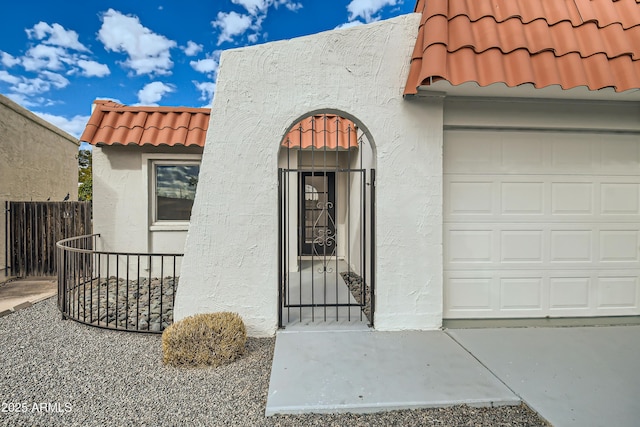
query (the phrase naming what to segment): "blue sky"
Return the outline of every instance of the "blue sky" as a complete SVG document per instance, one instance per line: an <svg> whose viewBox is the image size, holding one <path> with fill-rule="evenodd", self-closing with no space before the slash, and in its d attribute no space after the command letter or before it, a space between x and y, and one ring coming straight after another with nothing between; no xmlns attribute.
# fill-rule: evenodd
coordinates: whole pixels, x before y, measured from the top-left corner
<svg viewBox="0 0 640 427"><path fill-rule="evenodd" d="M29 2L13 1L6 3L0 16L0 93L8 97L76 137L80 135L89 117L92 102L96 99L111 99L127 105L168 105L202 107L210 105L215 89L219 56L222 50L307 35L340 27L358 25L412 12L415 0L210 0L183 1L131 0L68 2L34 0Z"/></svg>

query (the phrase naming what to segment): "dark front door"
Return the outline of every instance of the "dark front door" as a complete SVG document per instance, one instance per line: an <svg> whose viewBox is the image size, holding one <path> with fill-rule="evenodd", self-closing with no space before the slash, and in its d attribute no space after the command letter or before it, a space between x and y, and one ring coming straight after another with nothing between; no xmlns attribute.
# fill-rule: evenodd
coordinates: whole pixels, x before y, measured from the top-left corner
<svg viewBox="0 0 640 427"><path fill-rule="evenodd" d="M299 255L332 256L336 254L336 239L335 214L336 210L335 195L335 172L317 171L319 172L299 172Z"/></svg>

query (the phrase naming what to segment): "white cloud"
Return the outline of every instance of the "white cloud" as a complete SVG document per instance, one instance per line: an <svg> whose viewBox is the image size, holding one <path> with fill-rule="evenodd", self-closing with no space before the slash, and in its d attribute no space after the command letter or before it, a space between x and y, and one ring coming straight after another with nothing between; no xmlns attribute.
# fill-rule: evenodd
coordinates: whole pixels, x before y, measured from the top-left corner
<svg viewBox="0 0 640 427"><path fill-rule="evenodd" d="M30 48L23 57L15 58L8 54L2 56L3 64L20 64L25 71L35 73L34 77L12 75L5 71L0 71L0 80L9 84L9 91L14 94L14 99L22 105L27 106L33 106L36 99L28 101L27 97L35 97L54 89L61 89L68 86L71 82L64 75L72 75L80 71L82 75L89 77L102 77L109 74L108 66L89 59L84 55L72 54L64 48L57 46L39 44ZM39 98L37 105L43 105L45 98Z"/></svg>
<svg viewBox="0 0 640 427"><path fill-rule="evenodd" d="M195 70L206 75L212 80L216 80L219 67L219 63L220 57L222 50L217 50L207 55L206 59L195 60L190 62L191 67Z"/></svg>
<svg viewBox="0 0 640 427"><path fill-rule="evenodd" d="M219 65L217 60L213 58L208 58L195 61L191 61L190 64L196 71L207 74L216 73L218 69Z"/></svg>
<svg viewBox="0 0 640 427"><path fill-rule="evenodd" d="M281 1L280 3L285 5L287 9L294 12L302 8L304 6L300 3L288 1Z"/></svg>
<svg viewBox="0 0 640 427"><path fill-rule="evenodd" d="M217 85L213 82L202 82L192 81L196 87L201 93L200 100L206 101L210 104Z"/></svg>
<svg viewBox="0 0 640 427"><path fill-rule="evenodd" d="M139 101L140 105L157 105L156 103L161 100L166 93L170 93L176 90L170 85L165 84L161 82L151 82L143 87L137 94Z"/></svg>
<svg viewBox="0 0 640 427"><path fill-rule="evenodd" d="M92 60L85 52L91 52L78 40L78 33L72 30L68 30L56 23L49 24L42 21L30 28L25 30L29 39L41 42L37 44L32 44L23 56L15 57L8 53L0 51L0 60L5 67L12 67L18 65L28 72L34 73L36 77L2 75L2 81L10 84L9 90L22 105L29 106L33 105L37 96L54 89L60 89L66 87L71 83L64 75L73 75L79 72L83 75L89 77L101 77L110 73L107 66ZM52 101L38 96L38 106ZM34 99L28 100L27 96Z"/></svg>
<svg viewBox="0 0 640 427"><path fill-rule="evenodd" d="M67 119L66 117L54 115L47 113L38 112L34 111L34 113L50 123L70 134L75 137L79 138L85 128L90 116L85 116L77 115L70 119Z"/></svg>
<svg viewBox="0 0 640 427"><path fill-rule="evenodd" d="M250 15L255 16L261 13L265 13L272 2L273 1L267 0L231 0L232 3L244 7Z"/></svg>
<svg viewBox="0 0 640 427"><path fill-rule="evenodd" d="M0 62L5 66L9 68L20 63L20 60L14 57L6 52L2 51L0 51Z"/></svg>
<svg viewBox="0 0 640 427"><path fill-rule="evenodd" d="M22 66L28 71L38 71L43 69L56 70L61 70L63 67L63 63L62 58L68 57L67 52L63 48L55 46L50 46L42 44L38 44L38 45L31 47L21 59Z"/></svg>
<svg viewBox="0 0 640 427"><path fill-rule="evenodd" d="M127 54L128 58L123 64L131 69L138 75L148 74L165 75L169 74L173 65L169 50L177 46L176 42L153 32L141 24L139 18L135 16L125 15L112 9L110 9L102 15L103 23L98 33L98 38L104 45L107 50Z"/></svg>
<svg viewBox="0 0 640 427"><path fill-rule="evenodd" d="M22 76L12 76L6 73L0 72L0 80L4 81L11 84L10 90L14 93L23 96L35 96L50 91L54 87L58 89L64 88L70 84L69 80L60 74L48 71L44 71L34 78L29 78Z"/></svg>
<svg viewBox="0 0 640 427"><path fill-rule="evenodd" d="M194 56L201 52L203 48L203 45L199 44L196 43L190 40L187 42L187 46L181 47L186 55L189 56Z"/></svg>
<svg viewBox="0 0 640 427"><path fill-rule="evenodd" d="M89 49L84 46L78 39L78 33L72 30L67 30L59 24L55 23L51 25L41 21L32 28L26 30L27 34L30 39L44 40L44 44L62 47L79 51L89 52Z"/></svg>
<svg viewBox="0 0 640 427"><path fill-rule="evenodd" d="M244 7L251 16L267 15L268 8L272 6L276 8L280 6L284 6L291 11L295 11L300 9L304 6L299 2L291 0L230 0L235 4Z"/></svg>
<svg viewBox="0 0 640 427"><path fill-rule="evenodd" d="M107 65L96 62L97 61L81 59L77 61L77 66L82 69L82 74L88 77L103 77L109 75L110 73L109 67Z"/></svg>
<svg viewBox="0 0 640 427"><path fill-rule="evenodd" d="M49 91L51 88L51 82L46 80L39 77L29 79L21 76L20 81L16 83L11 86L11 91L23 95L28 96L37 95Z"/></svg>
<svg viewBox="0 0 640 427"><path fill-rule="evenodd" d="M10 74L6 71L4 70L0 70L0 81L14 85L20 82L20 78L16 76Z"/></svg>
<svg viewBox="0 0 640 427"><path fill-rule="evenodd" d="M219 28L220 32L217 45L219 45L225 42L233 42L235 37L245 34L249 29L253 32L247 36L247 42L252 43L257 42L261 34L262 28L262 23L267 16L270 7L277 8L281 6L285 6L291 11L296 11L303 7L301 3L293 0L230 0L233 4L241 6L246 10L247 14L241 14L234 11L228 12L219 12L216 21L211 22L214 28Z"/></svg>
<svg viewBox="0 0 640 427"><path fill-rule="evenodd" d="M222 12L218 13L216 21L212 21L212 25L215 27L220 28L221 32L218 38L217 44L220 45L226 41L233 42L233 37L244 34L252 25L252 18L248 15L238 14L237 12L233 11L228 13Z"/></svg>
<svg viewBox="0 0 640 427"><path fill-rule="evenodd" d="M72 75L79 71L86 76L102 76L108 73L108 67L91 60L86 54L73 51L89 51L78 40L78 36L76 32L64 29L61 25L41 22L26 30L28 37L35 40L43 40L38 44L32 45L23 56L15 57L9 53L0 51L0 60L5 67L21 66L27 72L34 74L30 76L26 75L11 74L6 71L0 71L0 81L9 84L8 90L13 99L22 105L29 106L38 105L42 106L54 102L40 95L55 89L61 89L71 85L66 75Z"/></svg>
<svg viewBox="0 0 640 427"><path fill-rule="evenodd" d="M356 21L352 21L338 25L335 29L341 29L353 27L361 25L364 25L364 23L358 20L354 20Z"/></svg>
<svg viewBox="0 0 640 427"><path fill-rule="evenodd" d="M379 16L375 15L386 6L392 6L397 4L399 0L352 0L347 7L349 14L349 21L353 21L357 18L362 18L367 23L379 20Z"/></svg>
<svg viewBox="0 0 640 427"><path fill-rule="evenodd" d="M59 89L68 86L70 81L63 76L57 73L52 72L48 71L43 71L41 74L42 76L47 78L48 82L49 80L53 86Z"/></svg>
<svg viewBox="0 0 640 427"><path fill-rule="evenodd" d="M18 104L26 108L37 105L41 105L39 104L41 103L33 101L26 96L22 94L14 93L9 93L5 95Z"/></svg>

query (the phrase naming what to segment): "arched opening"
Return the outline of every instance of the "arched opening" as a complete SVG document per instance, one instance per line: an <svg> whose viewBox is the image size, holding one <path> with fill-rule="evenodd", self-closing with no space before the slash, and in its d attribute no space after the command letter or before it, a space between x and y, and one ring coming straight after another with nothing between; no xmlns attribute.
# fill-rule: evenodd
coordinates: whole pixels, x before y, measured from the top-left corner
<svg viewBox="0 0 640 427"><path fill-rule="evenodd" d="M373 325L375 303L374 294L374 258L375 150L367 132L357 121L342 114L321 112L306 116L293 124L280 143L279 162L279 327L325 323Z"/></svg>

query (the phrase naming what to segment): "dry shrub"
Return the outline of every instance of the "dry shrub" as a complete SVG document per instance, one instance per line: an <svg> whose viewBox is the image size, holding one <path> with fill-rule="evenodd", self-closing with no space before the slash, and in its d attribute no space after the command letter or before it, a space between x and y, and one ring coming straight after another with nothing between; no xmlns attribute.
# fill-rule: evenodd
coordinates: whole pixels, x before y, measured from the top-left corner
<svg viewBox="0 0 640 427"><path fill-rule="evenodd" d="M171 325L163 332L162 337L163 363L174 366L198 366L205 365L218 366L232 362L244 353L247 336L245 326L239 314L228 312L219 312L217 313L199 314L185 318Z"/></svg>

